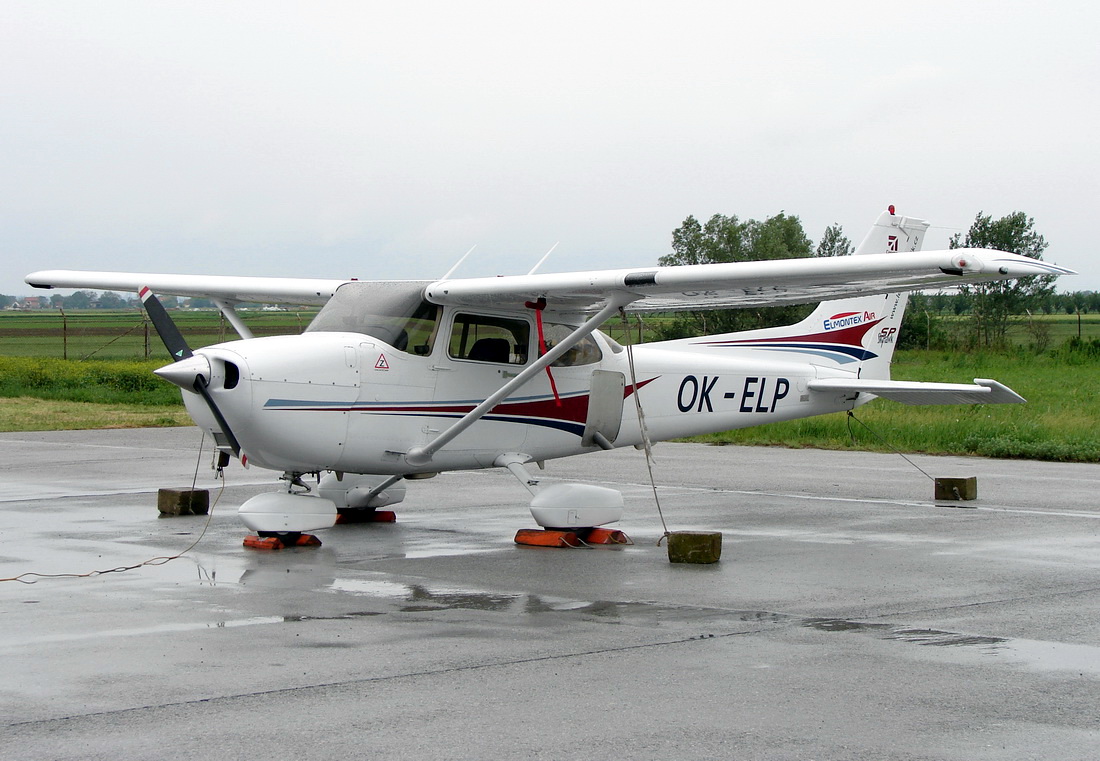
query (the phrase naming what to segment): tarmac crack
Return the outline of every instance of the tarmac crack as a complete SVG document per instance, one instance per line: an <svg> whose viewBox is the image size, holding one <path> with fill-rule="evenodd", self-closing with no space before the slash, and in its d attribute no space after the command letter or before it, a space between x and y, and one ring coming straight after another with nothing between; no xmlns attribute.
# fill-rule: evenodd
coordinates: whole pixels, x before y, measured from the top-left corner
<svg viewBox="0 0 1100 761"><path fill-rule="evenodd" d="M926 608L869 615L864 618L877 619L898 616L907 616L977 608L985 606L1026 602L1038 599L1046 600L1057 597L1065 597L1100 592L1100 587L1093 586L1079 589L1050 592L1045 592L1038 594L1010 597Z"/></svg>
<svg viewBox="0 0 1100 761"><path fill-rule="evenodd" d="M43 727L106 717L120 717L148 711L199 706L214 706L221 703L284 695L302 694L313 691L382 683L482 670L540 663L674 646L685 644L765 633L775 630L776 625L719 634L703 634L657 642L601 648L577 652L505 660L487 663L423 670L385 676L366 677L315 684L238 693L233 694L79 714L48 719L40 719L5 724L7 728Z"/></svg>

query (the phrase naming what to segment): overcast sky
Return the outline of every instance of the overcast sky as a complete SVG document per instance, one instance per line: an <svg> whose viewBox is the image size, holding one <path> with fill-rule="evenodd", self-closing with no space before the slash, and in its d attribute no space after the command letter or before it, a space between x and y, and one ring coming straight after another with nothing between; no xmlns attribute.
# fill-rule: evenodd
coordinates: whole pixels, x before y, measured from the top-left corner
<svg viewBox="0 0 1100 761"><path fill-rule="evenodd" d="M1062 290L1100 290L1100 265L1086 220L1099 199L1100 4L1081 2L639 2L231 2L1 1L0 6L0 293L28 295L23 276L42 268L250 275L437 279L472 245L478 248L456 275L525 274L554 243L561 242L542 272L650 265L669 251L671 232L687 217L719 213L762 219L783 210L800 217L814 243L834 221L856 243L886 205L933 222L925 248L942 248L981 211L997 216L1024 210L1050 244L1045 258L1081 272L1060 282Z"/></svg>

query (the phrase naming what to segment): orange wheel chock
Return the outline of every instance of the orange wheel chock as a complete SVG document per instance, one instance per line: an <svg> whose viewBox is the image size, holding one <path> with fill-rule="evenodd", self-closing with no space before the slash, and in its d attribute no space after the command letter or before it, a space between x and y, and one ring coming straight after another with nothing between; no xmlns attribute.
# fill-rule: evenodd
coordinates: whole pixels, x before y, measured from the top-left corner
<svg viewBox="0 0 1100 761"><path fill-rule="evenodd" d="M520 529L516 534L514 541L518 544L528 546L555 547L568 547L573 548L582 546L580 539L575 532L550 529Z"/></svg>
<svg viewBox="0 0 1100 761"><path fill-rule="evenodd" d="M244 537L243 546L247 548L262 550L275 550L282 549L286 546L279 537L275 536L264 537L253 535Z"/></svg>
<svg viewBox="0 0 1100 761"><path fill-rule="evenodd" d="M613 545L618 544L626 545L632 543L629 537L623 532L619 530L599 528L592 528L587 535L582 537L585 542L591 544Z"/></svg>
<svg viewBox="0 0 1100 761"><path fill-rule="evenodd" d="M560 529L520 529L515 536L515 543L520 545L565 548L576 548L594 545L632 545L632 541L625 533L619 530L600 528L580 528L572 531Z"/></svg>
<svg viewBox="0 0 1100 761"><path fill-rule="evenodd" d="M261 550L280 550L289 547L314 547L321 546L321 542L316 536L309 534L265 536L249 535L243 541L243 547Z"/></svg>
<svg viewBox="0 0 1100 761"><path fill-rule="evenodd" d="M396 512L387 510L357 509L353 509L337 513L336 525L377 522L384 523L396 522Z"/></svg>

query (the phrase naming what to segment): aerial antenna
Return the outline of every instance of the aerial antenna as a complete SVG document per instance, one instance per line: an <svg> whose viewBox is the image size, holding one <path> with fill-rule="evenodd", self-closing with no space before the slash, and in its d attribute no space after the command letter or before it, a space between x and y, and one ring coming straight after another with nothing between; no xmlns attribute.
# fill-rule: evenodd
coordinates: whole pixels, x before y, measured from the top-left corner
<svg viewBox="0 0 1100 761"><path fill-rule="evenodd" d="M441 279L444 280L448 279L459 267L473 251L476 247L476 243L453 265Z"/></svg>
<svg viewBox="0 0 1100 761"><path fill-rule="evenodd" d="M537 269L542 265L559 244L557 241L548 251L534 266L527 274L529 275L534 274Z"/></svg>

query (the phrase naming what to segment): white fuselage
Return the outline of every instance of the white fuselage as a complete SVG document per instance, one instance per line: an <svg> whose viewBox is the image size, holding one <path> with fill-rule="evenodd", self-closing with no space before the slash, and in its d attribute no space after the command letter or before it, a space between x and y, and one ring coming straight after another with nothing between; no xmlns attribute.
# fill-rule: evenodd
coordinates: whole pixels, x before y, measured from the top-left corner
<svg viewBox="0 0 1100 761"><path fill-rule="evenodd" d="M242 460L262 467L291 472L337 471L353 473L400 474L491 467L502 452L522 453L535 462L596 450L590 434L598 431L617 448L643 442L634 395L638 393L651 440L662 440L850 409L855 401L851 395L808 393L807 381L819 377L820 368L808 362L792 362L779 352L669 342L635 346L633 379L627 351L597 332L594 336L602 355L594 362L552 368L556 396L546 373L540 373L421 465L410 465L404 453L435 438L523 368L513 365L451 357L440 340L428 356L413 355L363 333L314 332L301 335L248 339L211 346L196 352L211 360L211 393L241 445ZM219 431L205 403L196 393L184 392L188 410L199 424L215 433ZM532 337L532 358L538 352Z"/></svg>

